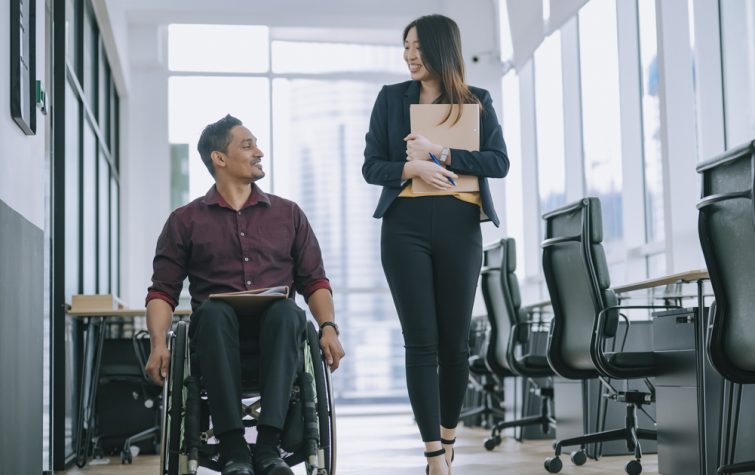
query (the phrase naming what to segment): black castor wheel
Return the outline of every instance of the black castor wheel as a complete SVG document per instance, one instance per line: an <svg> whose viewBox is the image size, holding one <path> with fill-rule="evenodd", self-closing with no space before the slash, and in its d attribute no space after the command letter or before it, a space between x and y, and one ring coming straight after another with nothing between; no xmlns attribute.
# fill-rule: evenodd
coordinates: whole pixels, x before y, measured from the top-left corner
<svg viewBox="0 0 755 475"><path fill-rule="evenodd" d="M490 451L494 450L496 446L500 444L500 437L488 437L490 438L486 438L484 442L484 446L486 450Z"/></svg>
<svg viewBox="0 0 755 475"><path fill-rule="evenodd" d="M585 464L587 460L587 456L584 450L577 450L579 451L575 451L571 452L570 456L571 460L574 465L580 466Z"/></svg>
<svg viewBox="0 0 755 475"><path fill-rule="evenodd" d="M625 472L629 475L638 475L642 472L642 468L641 464L639 460L631 460L625 464Z"/></svg>
<svg viewBox="0 0 755 475"><path fill-rule="evenodd" d="M557 456L555 457L547 458L544 463L544 467L547 472L552 473L557 473L561 471L562 467L562 463L559 457Z"/></svg>
<svg viewBox="0 0 755 475"><path fill-rule="evenodd" d="M123 450L121 453L121 460L122 464L124 464L128 463L129 465L132 464L133 458L130 450Z"/></svg>

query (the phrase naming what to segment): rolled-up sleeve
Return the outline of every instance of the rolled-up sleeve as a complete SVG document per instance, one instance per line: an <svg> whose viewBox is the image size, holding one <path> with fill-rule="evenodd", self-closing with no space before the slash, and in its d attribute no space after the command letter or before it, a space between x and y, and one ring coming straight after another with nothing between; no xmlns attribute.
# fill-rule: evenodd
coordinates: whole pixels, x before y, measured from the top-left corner
<svg viewBox="0 0 755 475"><path fill-rule="evenodd" d="M310 295L319 289L328 289L332 294L332 289L326 276L320 247L316 237L304 213L298 206L294 205L293 214L295 229L295 237L292 251L294 259L294 282L295 290L305 297L307 301Z"/></svg>
<svg viewBox="0 0 755 475"><path fill-rule="evenodd" d="M169 217L158 239L153 264L152 284L148 289L146 303L153 299L161 299L170 304L173 309L177 306L184 280L187 276L188 244L188 235L178 215L174 212Z"/></svg>

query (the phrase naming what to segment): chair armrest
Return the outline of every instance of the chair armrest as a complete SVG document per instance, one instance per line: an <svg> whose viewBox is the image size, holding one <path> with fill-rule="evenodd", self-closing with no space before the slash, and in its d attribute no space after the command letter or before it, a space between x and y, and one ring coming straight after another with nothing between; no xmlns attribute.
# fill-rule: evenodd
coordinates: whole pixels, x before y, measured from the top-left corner
<svg viewBox="0 0 755 475"><path fill-rule="evenodd" d="M620 309L665 309L682 308L681 306L673 305L666 305L662 306L652 305L616 305L603 308L598 314L593 337L592 345L598 361L596 362L604 372L610 375L613 371L605 355L604 348L606 338L604 332L606 314L610 311ZM627 332L630 330L628 326Z"/></svg>

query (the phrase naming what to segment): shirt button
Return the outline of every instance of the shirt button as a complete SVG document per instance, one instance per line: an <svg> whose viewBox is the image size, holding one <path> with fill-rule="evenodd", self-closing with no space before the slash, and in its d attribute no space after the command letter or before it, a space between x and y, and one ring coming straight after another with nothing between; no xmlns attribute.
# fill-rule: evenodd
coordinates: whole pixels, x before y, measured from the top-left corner
<svg viewBox="0 0 755 475"><path fill-rule="evenodd" d="M241 211L238 211L237 214L240 215L241 215Z"/></svg>
<svg viewBox="0 0 755 475"><path fill-rule="evenodd" d="M244 232L240 232L240 234L242 237L246 235L245 234Z"/></svg>
<svg viewBox="0 0 755 475"><path fill-rule="evenodd" d="M253 285L252 284L252 281L246 281L246 285L249 286Z"/></svg>
<svg viewBox="0 0 755 475"><path fill-rule="evenodd" d="M244 261L247 262L249 261L249 258L248 257L244 257Z"/></svg>

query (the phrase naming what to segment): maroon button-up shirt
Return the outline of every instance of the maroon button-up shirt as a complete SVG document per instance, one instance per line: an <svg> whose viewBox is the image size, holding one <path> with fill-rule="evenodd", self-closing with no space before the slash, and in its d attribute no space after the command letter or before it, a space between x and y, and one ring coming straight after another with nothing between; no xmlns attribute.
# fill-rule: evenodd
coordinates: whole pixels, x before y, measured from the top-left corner
<svg viewBox="0 0 755 475"><path fill-rule="evenodd" d="M319 245L305 215L296 203L271 194L266 194L253 184L251 195L239 212L228 205L214 186L204 196L174 211L168 219L158 240L153 265L154 270L146 301L158 298L167 301L174 309L177 304L184 280L188 274L192 306L194 310L206 300L210 294L286 285L302 294L307 299L316 290L323 288L332 291L325 273Z"/></svg>

